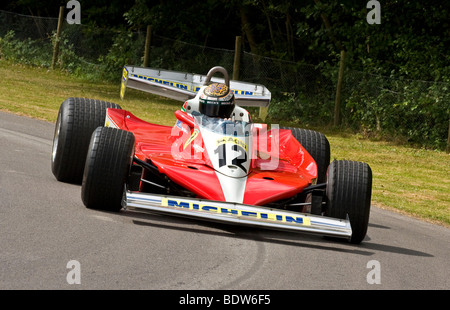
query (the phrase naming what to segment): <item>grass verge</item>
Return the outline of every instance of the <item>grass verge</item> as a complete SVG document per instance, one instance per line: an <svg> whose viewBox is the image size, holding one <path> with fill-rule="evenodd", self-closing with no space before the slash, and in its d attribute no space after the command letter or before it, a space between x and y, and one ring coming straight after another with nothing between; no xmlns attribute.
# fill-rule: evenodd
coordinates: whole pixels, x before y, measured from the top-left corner
<svg viewBox="0 0 450 310"><path fill-rule="evenodd" d="M68 97L85 97L99 99L119 103L123 109L129 110L137 116L154 123L170 125L174 122L173 112L180 107L180 103L161 97L137 91L129 88L123 101L119 99L120 79L117 84L94 82L76 78L64 72L51 70L44 68L15 64L0 59L0 71L4 79L0 85L0 110L44 120L56 122L57 113L61 103Z"/></svg>
<svg viewBox="0 0 450 310"><path fill-rule="evenodd" d="M331 143L331 159L346 159L368 162L373 172L373 185L372 204L377 206L413 216L435 223L450 227L450 155L445 152L414 148L389 142L373 141L363 138L359 135L347 132L338 132L334 130L322 129ZM68 97L85 97L105 100L117 103L137 116L150 122L165 125L173 125L175 120L173 113L181 106L180 102L129 89L123 101L119 98L120 84L98 83L73 77L63 72L15 64L0 59L0 71L3 78L0 84L0 110L45 120L55 122L60 104ZM290 124L288 125L301 127L301 125Z"/></svg>

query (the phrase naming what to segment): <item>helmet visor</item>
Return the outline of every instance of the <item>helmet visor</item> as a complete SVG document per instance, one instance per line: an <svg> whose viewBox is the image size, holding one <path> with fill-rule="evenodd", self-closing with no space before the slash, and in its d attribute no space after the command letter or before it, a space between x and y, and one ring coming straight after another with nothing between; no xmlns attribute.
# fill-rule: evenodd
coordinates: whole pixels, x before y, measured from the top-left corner
<svg viewBox="0 0 450 310"><path fill-rule="evenodd" d="M234 104L231 102L220 102L209 100L201 100L200 102L199 109L200 113L204 114L211 117L230 118L231 114L234 109Z"/></svg>

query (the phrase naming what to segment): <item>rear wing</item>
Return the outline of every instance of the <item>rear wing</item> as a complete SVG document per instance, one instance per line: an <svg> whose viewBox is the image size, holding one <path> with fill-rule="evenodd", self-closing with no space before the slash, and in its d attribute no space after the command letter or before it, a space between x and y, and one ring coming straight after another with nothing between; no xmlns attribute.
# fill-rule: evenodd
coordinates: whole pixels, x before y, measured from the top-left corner
<svg viewBox="0 0 450 310"><path fill-rule="evenodd" d="M126 88L131 88L173 99L184 102L195 97L199 89L204 85L205 81L224 83L226 78L214 77L207 79L207 75L189 73L131 66L125 66L123 70L122 81L120 93L121 100L124 98ZM249 83L231 80L229 85L235 95L235 103L240 106L255 107L268 107L271 99L271 93L265 86Z"/></svg>

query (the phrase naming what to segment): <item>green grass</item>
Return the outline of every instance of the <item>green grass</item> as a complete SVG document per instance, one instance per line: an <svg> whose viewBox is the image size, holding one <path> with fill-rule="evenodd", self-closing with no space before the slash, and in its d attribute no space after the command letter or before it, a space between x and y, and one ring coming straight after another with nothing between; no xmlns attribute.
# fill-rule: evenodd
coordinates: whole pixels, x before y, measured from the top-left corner
<svg viewBox="0 0 450 310"><path fill-rule="evenodd" d="M85 80L71 76L64 72L37 67L31 67L0 60L0 71L4 79L0 85L0 110L11 112L17 114L45 120L55 123L60 104L68 97L86 97L110 101L120 104L123 109L129 110L134 114L151 122L161 124L172 124L174 120L173 112L180 107L180 103L169 99L137 91L129 88L123 101L119 98L120 82L116 84L95 82Z"/></svg>
<svg viewBox="0 0 450 310"><path fill-rule="evenodd" d="M417 217L424 220L450 227L450 155L445 152L415 148L391 142L369 140L363 138L358 134L327 129L318 129L326 135L331 143L331 159L347 159L367 162L371 166L373 173L373 185L372 204L377 206ZM153 123L168 125L174 124L175 119L173 113L181 106L180 102L129 89L123 101L119 98L119 82L115 84L86 81L63 72L14 64L0 59L0 71L3 77L0 87L0 110L55 122L60 104L68 97L86 97L111 101L117 103L137 116ZM251 114L258 114L253 108ZM301 127L301 125L290 124L288 125Z"/></svg>
<svg viewBox="0 0 450 310"><path fill-rule="evenodd" d="M341 159L349 159L367 162L371 166L373 174L373 186L372 201L377 206L395 210L438 223L450 224L450 155L444 152L413 148L388 142L367 140L355 135L344 136L337 134L327 134L332 148L332 158Z"/></svg>

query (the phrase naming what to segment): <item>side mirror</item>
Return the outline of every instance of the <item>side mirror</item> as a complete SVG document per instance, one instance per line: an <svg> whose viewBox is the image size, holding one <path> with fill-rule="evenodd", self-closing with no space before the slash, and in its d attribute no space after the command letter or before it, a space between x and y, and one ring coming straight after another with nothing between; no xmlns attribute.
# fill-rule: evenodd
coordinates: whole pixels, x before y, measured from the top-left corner
<svg viewBox="0 0 450 310"><path fill-rule="evenodd" d="M195 127L194 122L194 121L193 117L188 114L187 113L180 110L176 110L178 111L175 111L175 117L179 120L185 123L190 127L192 128Z"/></svg>

